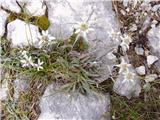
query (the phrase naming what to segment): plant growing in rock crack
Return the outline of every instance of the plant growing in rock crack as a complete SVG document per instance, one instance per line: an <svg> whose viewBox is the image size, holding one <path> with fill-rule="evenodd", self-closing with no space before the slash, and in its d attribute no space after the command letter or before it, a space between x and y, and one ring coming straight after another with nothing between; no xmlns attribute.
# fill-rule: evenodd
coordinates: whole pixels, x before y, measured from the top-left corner
<svg viewBox="0 0 160 120"><path fill-rule="evenodd" d="M13 50L10 55L6 57L4 54L2 62L4 67L7 68L6 66L10 65L11 66L15 68L17 73L19 74L23 74L24 73L29 76L34 75L38 76L42 75L46 75L49 77L47 78L52 78L51 81L55 80L59 82L67 84L66 86L65 84L65 88L69 87L67 91L78 89L81 93L89 92L90 87L91 89L95 87L92 86L96 83L92 80L94 74L98 74L96 70L96 66L93 64L92 66L92 62L94 62L93 58L92 58L86 53L84 53L80 51L79 52L72 49L72 44L68 43L65 43L65 41L59 40L55 40L53 41L44 43L42 47L40 49L33 46L29 47L25 47L21 49L17 48L18 49L14 48L15 49L14 53Z"/></svg>
<svg viewBox="0 0 160 120"><path fill-rule="evenodd" d="M30 84L31 88L27 92L23 93L19 96L19 100L23 103L29 104L28 108L23 104L14 103L19 110L15 110L18 112L15 113L17 116L11 116L15 118L23 119L29 110L32 115L32 110L30 111L29 106L31 107L36 100L39 99L33 96L40 96L44 92L44 88L50 83L55 82L60 84L61 86L59 90L65 92L70 92L72 93L79 92L83 94L87 94L93 91L97 91L98 87L95 79L99 76L99 72L93 58L87 52L88 47L86 47L80 42L84 40L82 35L80 39L75 33L67 40L58 40L43 31L42 36L39 36L40 47L35 45L27 46L22 47L24 48L10 48L8 52L7 47L11 47L10 46L9 42L3 38L1 41L3 42L2 47L2 68L9 72L13 82L16 76L26 76ZM9 103L5 103L5 109L9 109L7 107ZM26 116L30 119L30 114ZM18 111L24 112L20 114ZM13 94L11 98L13 100ZM28 101L29 98L32 101ZM9 99L10 103L12 101ZM14 111L11 107L10 109ZM6 114L11 114L10 112ZM88 45L88 43L84 44ZM37 86L41 86L37 88Z"/></svg>
<svg viewBox="0 0 160 120"><path fill-rule="evenodd" d="M89 46L87 37L87 33L90 29L87 24L81 24L71 36L68 40L58 40L50 35L47 31L43 31L49 27L49 22L47 18L43 16L38 17L36 16L31 16L20 6L18 2L17 3L21 8L21 13L14 13L2 7L0 7L11 15L8 18L8 23L16 19L19 19L24 21L38 26L42 30L42 34L38 36L38 40L36 44L28 46L24 46L23 48L11 48L10 42L3 37L1 41L2 41L2 66L5 71L8 72L11 79L6 81L9 83L8 88L9 89L8 96L11 96L4 102L3 107L4 115L4 119L36 119L39 113L37 112L38 108L36 104L40 97L43 93L47 85L53 83L59 83L61 87L59 90L65 92L77 93L79 92L83 94L87 94L93 91L97 91L98 87L95 78L99 77L97 67L94 61L94 58L87 53ZM17 77L22 76L27 77L29 86L28 90L24 92L20 92L19 96L18 101L14 101L14 81ZM10 107L10 104L14 105Z"/></svg>

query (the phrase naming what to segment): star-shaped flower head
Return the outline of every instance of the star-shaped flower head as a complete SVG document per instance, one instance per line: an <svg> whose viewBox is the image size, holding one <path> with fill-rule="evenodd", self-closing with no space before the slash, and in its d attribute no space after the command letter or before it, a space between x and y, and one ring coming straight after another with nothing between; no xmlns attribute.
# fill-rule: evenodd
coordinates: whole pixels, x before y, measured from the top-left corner
<svg viewBox="0 0 160 120"><path fill-rule="evenodd" d="M127 82L134 82L135 75L136 74L128 70L130 69L127 69L126 71L126 72L123 73L124 77L124 81L123 79L122 83Z"/></svg>
<svg viewBox="0 0 160 120"><path fill-rule="evenodd" d="M37 69L39 72L41 68L42 69L44 68L42 66L44 62L41 62L39 58L38 60L38 64L35 64L35 67L37 67Z"/></svg>
<svg viewBox="0 0 160 120"><path fill-rule="evenodd" d="M22 67L27 67L31 64L27 63L29 62L24 59L23 59L21 60L20 61L22 65Z"/></svg>
<svg viewBox="0 0 160 120"><path fill-rule="evenodd" d="M21 53L24 58L28 58L27 53L27 51L23 50L25 51L21 51L23 52Z"/></svg>
<svg viewBox="0 0 160 120"><path fill-rule="evenodd" d="M44 31L42 31L42 35L38 35L38 38L43 41L45 42L46 41L51 41L57 39L55 37L51 36L48 32L48 30Z"/></svg>
<svg viewBox="0 0 160 120"><path fill-rule="evenodd" d="M132 41L131 37L128 35L124 34L123 38L121 35L120 37L122 41L120 45L121 46L123 51L125 52L129 49L129 45Z"/></svg>
<svg viewBox="0 0 160 120"><path fill-rule="evenodd" d="M76 22L78 23L74 26L76 30L75 33L77 34L81 32L90 33L88 32L93 31L95 30L91 27L90 23L84 22Z"/></svg>
<svg viewBox="0 0 160 120"><path fill-rule="evenodd" d="M30 57L27 56L23 59L19 61L22 63L22 67L25 67L34 66L34 64L32 60L32 59L31 55Z"/></svg>
<svg viewBox="0 0 160 120"><path fill-rule="evenodd" d="M81 16L80 21L77 21L75 25L74 26L75 30L76 29L75 33L78 34L79 32L83 32L88 33L94 31L93 25L97 24L96 23L95 13L94 15L95 7L97 6L90 6L88 10Z"/></svg>
<svg viewBox="0 0 160 120"><path fill-rule="evenodd" d="M127 68L128 70L130 66L131 68L131 64L128 64L123 57L122 59L121 57L121 63L119 65L115 65L120 68L119 73L121 73L127 70Z"/></svg>

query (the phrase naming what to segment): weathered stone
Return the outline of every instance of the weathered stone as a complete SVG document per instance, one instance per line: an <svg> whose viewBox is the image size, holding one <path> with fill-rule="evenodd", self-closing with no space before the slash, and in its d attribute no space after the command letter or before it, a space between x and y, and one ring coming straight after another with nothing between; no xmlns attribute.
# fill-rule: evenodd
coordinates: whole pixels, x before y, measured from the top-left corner
<svg viewBox="0 0 160 120"><path fill-rule="evenodd" d="M18 45L28 45L28 40L31 44L33 42L29 41L32 39L34 43L36 41L35 36L35 34L39 34L38 29L34 25L27 25L26 23L22 23L22 21L18 20L16 20L9 24L8 31L9 34L7 38L12 39L14 40L12 42L14 47ZM41 16L45 14L46 6L44 5L42 0L9 0L1 0L0 2L0 6L3 6L4 8L9 10L13 12L20 13L21 11L21 9L16 2L17 1L22 7L25 3L26 4L25 7L26 13L32 16ZM0 9L0 36L1 38L4 34L5 30L6 17L7 18L9 14L7 14L4 10ZM28 39L27 41L26 43L26 39ZM14 39L17 38L16 40ZM30 26L30 28L28 27ZM13 33L10 33L11 32Z"/></svg>
<svg viewBox="0 0 160 120"><path fill-rule="evenodd" d="M140 80L137 78L134 79L134 82L130 81L122 82L124 78L124 76L123 75L119 75L117 80L116 81L114 85L114 91L120 95L122 96L126 96L129 100L131 97L138 97L141 91L141 87Z"/></svg>
<svg viewBox="0 0 160 120"><path fill-rule="evenodd" d="M105 95L101 94L98 95L94 94L90 94L86 96L79 94L76 96L72 96L71 94L58 91L54 84L53 84L49 86L48 86L40 102L41 113L38 120L110 120L110 115L109 111L110 103L110 98L108 94Z"/></svg>
<svg viewBox="0 0 160 120"><path fill-rule="evenodd" d="M38 27L31 24L28 24L23 21L22 21L18 19L8 24L7 28L8 30L7 38L9 41L10 39L13 47L14 47L26 45L33 44L38 41L37 35L38 36L40 34L38 30Z"/></svg>
<svg viewBox="0 0 160 120"><path fill-rule="evenodd" d="M0 38L4 35L5 31L5 22L8 16L8 14L2 10L0 8Z"/></svg>
<svg viewBox="0 0 160 120"><path fill-rule="evenodd" d="M140 66L135 69L138 74L141 75L145 75L146 70L145 72L145 66Z"/></svg>
<svg viewBox="0 0 160 120"><path fill-rule="evenodd" d="M147 63L149 67L154 63L157 61L158 61L158 57L156 56L150 55L148 56L147 57Z"/></svg>
<svg viewBox="0 0 160 120"><path fill-rule="evenodd" d="M4 8L8 8L7 9L12 11L13 12L19 13L21 10L19 6L17 5L16 0L0 0L0 6L3 6Z"/></svg>
<svg viewBox="0 0 160 120"><path fill-rule="evenodd" d="M36 16L40 16L45 14L46 7L43 3L43 0L33 0L35 1L31 0L1 0L0 2L0 6L1 5L5 8L12 11L12 12L16 12L17 13L21 12L21 9L16 2L17 1L22 7L25 3L25 9L27 13L33 16L33 15Z"/></svg>
<svg viewBox="0 0 160 120"><path fill-rule="evenodd" d="M155 64L157 67L160 73L160 25L156 27L153 27L148 33L148 37L150 46L152 50L153 55L157 56L158 58L158 60Z"/></svg>
<svg viewBox="0 0 160 120"><path fill-rule="evenodd" d="M140 47L136 46L135 49L136 54L139 55L143 55L144 53L144 49Z"/></svg>
<svg viewBox="0 0 160 120"><path fill-rule="evenodd" d="M33 16L33 15L36 16L41 16L45 14L46 7L43 3L43 0L16 0L23 5L25 2L26 6L25 7L27 11L27 13Z"/></svg>

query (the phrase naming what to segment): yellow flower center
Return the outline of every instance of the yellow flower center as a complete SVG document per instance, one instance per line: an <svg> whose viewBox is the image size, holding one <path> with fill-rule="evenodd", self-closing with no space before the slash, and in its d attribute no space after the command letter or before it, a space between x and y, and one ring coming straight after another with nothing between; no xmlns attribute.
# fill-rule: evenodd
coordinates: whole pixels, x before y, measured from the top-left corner
<svg viewBox="0 0 160 120"><path fill-rule="evenodd" d="M134 74L132 73L128 73L126 76L126 77L128 80L132 80L134 78Z"/></svg>
<svg viewBox="0 0 160 120"><path fill-rule="evenodd" d="M87 24L83 23L82 23L80 27L80 28L82 31L86 31L89 27Z"/></svg>

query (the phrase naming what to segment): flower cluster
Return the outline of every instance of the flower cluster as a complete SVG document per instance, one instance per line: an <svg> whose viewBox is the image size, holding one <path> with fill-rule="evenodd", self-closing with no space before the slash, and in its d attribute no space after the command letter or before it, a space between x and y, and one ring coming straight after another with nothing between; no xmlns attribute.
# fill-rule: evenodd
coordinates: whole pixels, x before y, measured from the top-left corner
<svg viewBox="0 0 160 120"><path fill-rule="evenodd" d="M132 64L128 64L123 57L122 59L121 57L121 63L117 65L116 66L120 68L119 73L121 73L127 71L128 69L131 65Z"/></svg>
<svg viewBox="0 0 160 120"><path fill-rule="evenodd" d="M56 39L56 38L50 35L47 29L46 31L42 31L42 35L38 35L38 38L39 40L37 44L37 47L40 48L42 47L44 43L48 42L52 42L51 41Z"/></svg>
<svg viewBox="0 0 160 120"><path fill-rule="evenodd" d="M27 51L23 51L22 54L23 59L21 60L20 61L22 65L22 67L25 67L34 66L34 65L31 55L29 58L27 55Z"/></svg>
<svg viewBox="0 0 160 120"><path fill-rule="evenodd" d="M33 67L37 68L38 71L41 71L39 70L44 68L42 66L44 62L41 62L39 58L38 60L38 63L37 64L33 62L32 57L27 55L27 51L23 51L22 54L23 59L20 60L20 61L22 65L22 67Z"/></svg>
<svg viewBox="0 0 160 120"><path fill-rule="evenodd" d="M134 82L135 75L136 74L132 72L128 69L123 73L124 77L124 81L123 79L122 83L127 82Z"/></svg>
<svg viewBox="0 0 160 120"><path fill-rule="evenodd" d="M130 70L131 64L128 64L124 58L121 58L121 63L117 65L116 66L120 68L119 70L119 74L122 74L124 77L123 81L122 82L122 83L127 82L133 82L134 81L135 73Z"/></svg>
<svg viewBox="0 0 160 120"><path fill-rule="evenodd" d="M97 6L90 6L86 12L87 12L87 16L85 12L85 14L81 16L81 20L77 22L75 22L77 23L73 26L75 30L75 34L77 34L77 38L82 37L83 37L86 42L88 41L87 36L88 33L94 31L93 25L97 24L96 23L95 14L94 15L96 7Z"/></svg>
<svg viewBox="0 0 160 120"><path fill-rule="evenodd" d="M129 49L129 45L132 41L131 37L129 35L125 34L124 34L123 38L121 35L120 37L122 41L120 45L121 46L123 51L125 52Z"/></svg>
<svg viewBox="0 0 160 120"><path fill-rule="evenodd" d="M75 31L76 34L81 32L88 33L91 31L95 31L94 30L91 26L90 23L84 22L77 22L76 26L75 24L76 33Z"/></svg>
<svg viewBox="0 0 160 120"><path fill-rule="evenodd" d="M75 42L76 43L80 36L81 37L86 41L84 42L88 42L87 33L92 32L90 31L94 31L94 29L92 28L90 23L86 22L77 22L77 24L73 27L76 29L75 34L78 34Z"/></svg>

